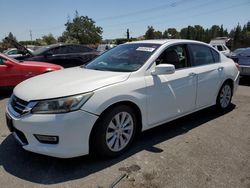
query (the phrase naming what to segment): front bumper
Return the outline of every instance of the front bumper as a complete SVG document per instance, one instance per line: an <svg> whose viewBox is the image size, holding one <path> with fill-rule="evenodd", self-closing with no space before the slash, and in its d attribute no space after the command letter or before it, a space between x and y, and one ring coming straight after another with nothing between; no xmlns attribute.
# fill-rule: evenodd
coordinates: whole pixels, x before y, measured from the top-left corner
<svg viewBox="0 0 250 188"><path fill-rule="evenodd" d="M250 66L245 65L241 65L239 66L240 68L240 75L245 76L250 76Z"/></svg>
<svg viewBox="0 0 250 188"><path fill-rule="evenodd" d="M89 138L92 128L98 117L90 113L80 110L68 113L60 114L28 114L19 118L15 117L7 108L6 114L11 119L13 127L12 131L14 131L13 134L17 140L21 143L23 148L26 150L37 153L55 157L64 158L68 158L75 157L83 155L87 155L89 152ZM59 144L47 144L41 143L35 138L34 134L45 135L54 135L59 137ZM20 132L23 133L27 141L28 142L24 143L22 138L20 138Z"/></svg>

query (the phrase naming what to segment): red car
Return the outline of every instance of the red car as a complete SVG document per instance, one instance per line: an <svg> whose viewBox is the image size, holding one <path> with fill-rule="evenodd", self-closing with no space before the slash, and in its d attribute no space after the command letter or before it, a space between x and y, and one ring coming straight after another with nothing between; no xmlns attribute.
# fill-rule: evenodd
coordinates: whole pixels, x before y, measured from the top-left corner
<svg viewBox="0 0 250 188"><path fill-rule="evenodd" d="M37 75L53 71L63 69L61 66L47 63L40 62L24 61L19 61L11 58L1 53L0 54L0 87L11 87L15 86L19 83L27 79Z"/></svg>

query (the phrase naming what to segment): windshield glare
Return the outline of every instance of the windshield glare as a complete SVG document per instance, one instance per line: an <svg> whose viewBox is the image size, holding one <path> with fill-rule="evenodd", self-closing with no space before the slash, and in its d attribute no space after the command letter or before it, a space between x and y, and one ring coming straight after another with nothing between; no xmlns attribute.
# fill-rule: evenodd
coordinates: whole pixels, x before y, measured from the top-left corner
<svg viewBox="0 0 250 188"><path fill-rule="evenodd" d="M161 45L157 44L139 43L136 43L132 44L126 44L120 45L108 51L102 55L98 57L85 66L85 68L90 69L106 71L125 72L130 72L138 70L148 59L155 51L155 50Z"/></svg>

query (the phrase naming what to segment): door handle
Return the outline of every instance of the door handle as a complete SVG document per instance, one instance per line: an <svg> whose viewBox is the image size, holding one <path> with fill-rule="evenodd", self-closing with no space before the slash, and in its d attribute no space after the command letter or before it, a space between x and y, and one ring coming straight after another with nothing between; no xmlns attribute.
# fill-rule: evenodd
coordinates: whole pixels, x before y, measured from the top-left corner
<svg viewBox="0 0 250 188"><path fill-rule="evenodd" d="M220 67L219 66L218 71L223 71L224 67Z"/></svg>

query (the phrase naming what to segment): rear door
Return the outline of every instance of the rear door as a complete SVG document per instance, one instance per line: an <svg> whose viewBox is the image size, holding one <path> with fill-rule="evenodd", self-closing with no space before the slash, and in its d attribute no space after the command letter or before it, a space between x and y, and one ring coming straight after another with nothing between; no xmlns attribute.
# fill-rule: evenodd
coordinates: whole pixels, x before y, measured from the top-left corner
<svg viewBox="0 0 250 188"><path fill-rule="evenodd" d="M220 61L220 56L215 50L210 47L204 45L198 44L189 44L188 47L191 59L191 63L194 71L197 76L197 89L196 108L201 108L215 103L216 98L220 87L222 83L221 82L224 73L224 69L223 65Z"/></svg>

